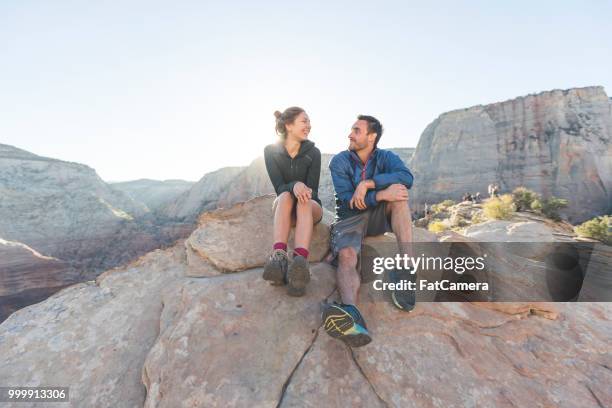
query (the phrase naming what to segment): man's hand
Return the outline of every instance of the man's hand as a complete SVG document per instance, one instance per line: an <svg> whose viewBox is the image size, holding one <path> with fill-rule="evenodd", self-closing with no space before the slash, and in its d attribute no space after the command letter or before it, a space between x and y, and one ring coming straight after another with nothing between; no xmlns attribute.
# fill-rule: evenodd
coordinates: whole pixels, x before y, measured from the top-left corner
<svg viewBox="0 0 612 408"><path fill-rule="evenodd" d="M312 191L313 190L308 187L302 182L297 182L294 186L293 188L293 192L295 196L299 203L307 203L312 197Z"/></svg>
<svg viewBox="0 0 612 408"><path fill-rule="evenodd" d="M377 200L382 201L394 202L395 201L404 201L408 200L408 190L405 185L401 184L393 184L385 189L377 192Z"/></svg>
<svg viewBox="0 0 612 408"><path fill-rule="evenodd" d="M367 193L368 189L376 188L373 180L364 180L359 183L349 203L349 207L352 209L355 207L361 210L366 210L367 206L365 202L365 197Z"/></svg>

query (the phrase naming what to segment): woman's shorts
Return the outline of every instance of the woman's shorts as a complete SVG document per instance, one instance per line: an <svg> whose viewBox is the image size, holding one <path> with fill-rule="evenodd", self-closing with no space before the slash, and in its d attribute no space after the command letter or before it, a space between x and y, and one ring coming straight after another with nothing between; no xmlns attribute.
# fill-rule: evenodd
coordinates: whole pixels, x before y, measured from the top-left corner
<svg viewBox="0 0 612 408"><path fill-rule="evenodd" d="M296 214L297 208L297 200L295 200L292 209L291 218L292 216L292 220L294 223L297 219L297 212ZM323 218L323 210L319 203L314 200L310 200L315 203L321 207L321 218L313 223L313 225L315 225L321 222ZM280 197L278 196L277 196L273 203L272 208L273 214L275 211Z"/></svg>

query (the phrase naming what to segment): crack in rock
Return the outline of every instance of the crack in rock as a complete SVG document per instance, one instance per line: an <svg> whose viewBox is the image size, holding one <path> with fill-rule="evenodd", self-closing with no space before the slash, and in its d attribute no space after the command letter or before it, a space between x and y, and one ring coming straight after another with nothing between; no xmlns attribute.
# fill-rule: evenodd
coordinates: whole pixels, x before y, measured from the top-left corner
<svg viewBox="0 0 612 408"><path fill-rule="evenodd" d="M353 349L349 347L350 354L353 361L361 374L370 386L372 390L380 402L386 407L390 407L390 405L383 399L369 379L355 357Z"/></svg>
<svg viewBox="0 0 612 408"><path fill-rule="evenodd" d="M285 396L286 392L295 373L298 369L306 356L311 350L319 334L319 329L323 326L319 326L316 331L310 344L302 355L284 383L281 390L281 394L278 402L276 408L280 407Z"/></svg>

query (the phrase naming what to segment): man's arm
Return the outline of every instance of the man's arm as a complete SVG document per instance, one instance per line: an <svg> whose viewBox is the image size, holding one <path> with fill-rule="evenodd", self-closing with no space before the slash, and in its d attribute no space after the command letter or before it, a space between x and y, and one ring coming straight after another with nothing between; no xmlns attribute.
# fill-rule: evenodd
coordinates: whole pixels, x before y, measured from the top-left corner
<svg viewBox="0 0 612 408"><path fill-rule="evenodd" d="M351 208L356 207L359 209L363 210L367 208L375 207L378 203L379 200L377 198L375 188L375 184L373 180L369 179L360 182L356 188L350 203Z"/></svg>
<svg viewBox="0 0 612 408"><path fill-rule="evenodd" d="M414 177L399 156L394 153L389 151L387 154L387 161L385 164L385 172L377 174L373 178L376 190L381 190L386 188L393 184L403 184L409 189L413 185Z"/></svg>
<svg viewBox="0 0 612 408"><path fill-rule="evenodd" d="M350 164L343 158L336 156L330 162L329 166L336 197L336 203L340 209L345 210L350 209L349 204L353 196L354 192L350 171Z"/></svg>
<svg viewBox="0 0 612 408"><path fill-rule="evenodd" d="M379 201L387 201L391 202L396 201L403 201L408 200L408 190L405 185L401 184L392 184L392 185L382 190L376 191L376 199Z"/></svg>

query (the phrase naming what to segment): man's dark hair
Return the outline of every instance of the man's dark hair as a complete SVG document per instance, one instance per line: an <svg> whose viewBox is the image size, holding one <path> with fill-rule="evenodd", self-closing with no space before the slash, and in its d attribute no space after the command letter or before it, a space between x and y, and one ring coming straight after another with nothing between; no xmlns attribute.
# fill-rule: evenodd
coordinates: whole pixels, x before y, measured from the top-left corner
<svg viewBox="0 0 612 408"><path fill-rule="evenodd" d="M368 134L372 133L376 133L377 135L374 146L376 148L379 141L383 133L383 129L382 125L379 120L372 116L364 115L359 115L357 119L362 120L368 122L368 128L367 132Z"/></svg>

